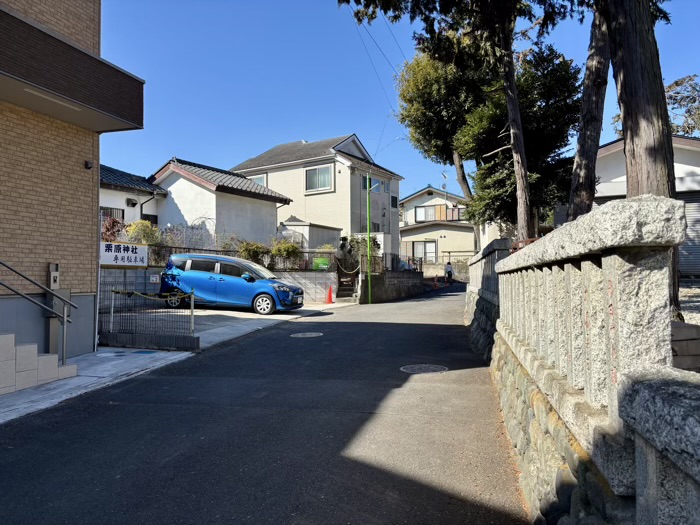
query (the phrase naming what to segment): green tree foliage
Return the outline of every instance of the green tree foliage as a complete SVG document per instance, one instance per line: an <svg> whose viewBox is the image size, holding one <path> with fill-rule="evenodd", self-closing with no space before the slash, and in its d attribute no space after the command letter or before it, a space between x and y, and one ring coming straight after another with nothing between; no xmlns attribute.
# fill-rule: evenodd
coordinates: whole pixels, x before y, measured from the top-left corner
<svg viewBox="0 0 700 525"><path fill-rule="evenodd" d="M531 186L531 207L539 211L541 217L546 216L557 203L565 202L568 198L572 160L563 153L578 123L580 100L580 68L564 57L550 45L535 48L523 58L518 68L516 79L519 95L529 172L528 179ZM500 221L515 223L517 206L516 185L508 133L508 112L504 93L495 86L486 103L467 115L467 124L458 132L455 145L464 157L475 160L478 166L474 179L476 192L472 201L467 203L466 217L473 222Z"/></svg>
<svg viewBox="0 0 700 525"><path fill-rule="evenodd" d="M460 157L455 157L454 139L459 129L465 125L467 113L484 102L483 86L493 80L474 56L469 67L461 68L452 63L443 63L425 54L419 54L410 62L406 63L396 81L400 102L398 121L408 128L410 141L423 156L437 163L454 165L457 170L457 179L465 196L471 195Z"/></svg>
<svg viewBox="0 0 700 525"><path fill-rule="evenodd" d="M158 227L145 220L139 220L129 224L126 228L127 239L131 242L150 245L157 245L161 243L162 235Z"/></svg>

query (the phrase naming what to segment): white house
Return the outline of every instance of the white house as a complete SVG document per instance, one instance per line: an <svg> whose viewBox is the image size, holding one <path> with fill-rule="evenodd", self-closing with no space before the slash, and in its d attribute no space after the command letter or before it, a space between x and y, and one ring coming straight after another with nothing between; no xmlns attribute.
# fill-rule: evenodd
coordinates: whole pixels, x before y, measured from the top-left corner
<svg viewBox="0 0 700 525"><path fill-rule="evenodd" d="M206 228L213 235L220 239L235 235L238 239L266 243L277 234L277 207L289 205L291 201L288 197L258 184L241 175L226 170L182 160L174 157L149 178L148 182L166 191L167 198L158 202L158 220L161 226L181 224Z"/></svg>
<svg viewBox="0 0 700 525"><path fill-rule="evenodd" d="M121 220L126 223L130 223L142 219L148 220L158 226L158 204L167 197L167 190L149 183L146 178L104 165L100 165L100 190L99 194L100 214L102 220L108 217L112 217Z"/></svg>
<svg viewBox="0 0 700 525"><path fill-rule="evenodd" d="M444 263L451 261L468 259L476 253L475 226L463 219L465 207L459 204L464 198L429 185L424 188L400 200L401 220L401 257L422 257L425 263Z"/></svg>
<svg viewBox="0 0 700 525"><path fill-rule="evenodd" d="M700 275L700 139L673 135L674 168L676 180L677 199L684 201L687 223L686 242L680 247L680 271L682 275ZM626 197L626 169L623 140L619 139L600 147L596 167L596 174L599 180L596 190L595 203L599 204Z"/></svg>
<svg viewBox="0 0 700 525"><path fill-rule="evenodd" d="M290 216L313 227L340 229L344 235L367 232L367 177L371 178L370 207L370 231L375 233L385 253L398 254L400 247L399 218L399 184L403 177L375 163L356 134L312 142L300 141L278 145L233 167L231 171L242 174L263 187L288 196L293 200L289 206L278 210L277 223Z"/></svg>

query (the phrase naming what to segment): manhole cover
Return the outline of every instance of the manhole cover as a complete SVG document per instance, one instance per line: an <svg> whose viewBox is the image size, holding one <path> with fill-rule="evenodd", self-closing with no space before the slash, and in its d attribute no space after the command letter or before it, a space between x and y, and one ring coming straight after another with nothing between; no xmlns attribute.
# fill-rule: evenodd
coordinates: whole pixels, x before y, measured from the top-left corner
<svg viewBox="0 0 700 525"><path fill-rule="evenodd" d="M300 338L305 338L318 337L323 336L323 333L317 332L307 332L303 333L300 333L292 334L291 337Z"/></svg>
<svg viewBox="0 0 700 525"><path fill-rule="evenodd" d="M448 368L443 366L438 365L426 364L416 364L414 365L407 365L400 368L400 370L406 373L413 374L438 373L444 372L448 371Z"/></svg>

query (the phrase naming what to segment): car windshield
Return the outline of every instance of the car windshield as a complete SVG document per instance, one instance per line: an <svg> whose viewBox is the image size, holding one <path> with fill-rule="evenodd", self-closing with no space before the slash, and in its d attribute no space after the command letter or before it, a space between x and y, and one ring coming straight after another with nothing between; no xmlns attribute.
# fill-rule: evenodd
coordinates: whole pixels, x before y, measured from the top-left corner
<svg viewBox="0 0 700 525"><path fill-rule="evenodd" d="M248 261L244 264L258 277L264 279L278 279L271 271L264 267L258 264Z"/></svg>

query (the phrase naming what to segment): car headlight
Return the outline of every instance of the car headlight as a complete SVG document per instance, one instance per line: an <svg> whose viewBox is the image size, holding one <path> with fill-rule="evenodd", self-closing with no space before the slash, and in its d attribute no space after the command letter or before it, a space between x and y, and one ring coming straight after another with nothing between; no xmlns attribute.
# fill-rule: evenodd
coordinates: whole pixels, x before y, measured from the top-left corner
<svg viewBox="0 0 700 525"><path fill-rule="evenodd" d="M274 288L278 291L286 292L291 293L291 289L288 286L280 284L274 284L273 287Z"/></svg>

